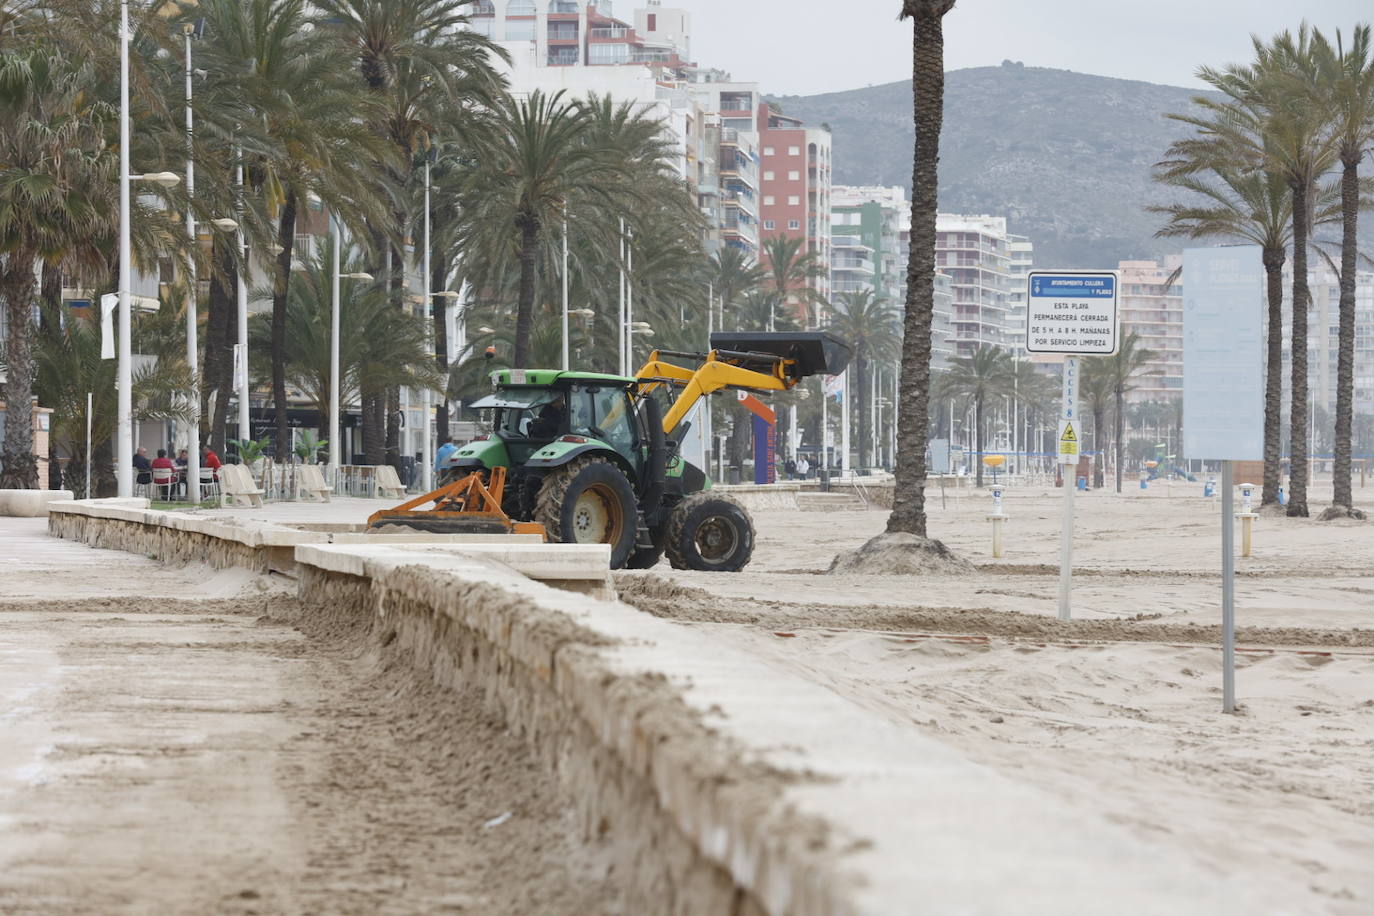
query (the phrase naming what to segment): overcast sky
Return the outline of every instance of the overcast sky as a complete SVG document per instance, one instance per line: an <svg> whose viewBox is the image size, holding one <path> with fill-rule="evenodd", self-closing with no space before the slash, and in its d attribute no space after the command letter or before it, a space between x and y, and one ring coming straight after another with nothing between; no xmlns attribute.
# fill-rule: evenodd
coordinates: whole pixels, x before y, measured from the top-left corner
<svg viewBox="0 0 1374 916"><path fill-rule="evenodd" d="M1192 75L1199 65L1248 61L1252 31L1265 36L1298 25L1304 15L1323 30L1348 32L1354 23L1374 19L1374 2L1362 0L1149 0L960 0L945 21L947 69L1001 64L1004 59L1087 73L1191 87L1200 85ZM911 24L896 22L899 0L664 0L663 6L679 6L693 12L693 56L699 64L729 70L738 81L758 81L769 94L807 94L848 89L910 78ZM636 0L617 0L618 13L631 6Z"/></svg>

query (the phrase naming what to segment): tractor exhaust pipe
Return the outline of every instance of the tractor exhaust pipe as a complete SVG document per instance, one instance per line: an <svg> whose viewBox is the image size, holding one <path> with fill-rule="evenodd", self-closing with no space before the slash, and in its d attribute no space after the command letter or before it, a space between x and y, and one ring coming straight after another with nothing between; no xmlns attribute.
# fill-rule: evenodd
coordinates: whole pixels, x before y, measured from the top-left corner
<svg viewBox="0 0 1374 916"><path fill-rule="evenodd" d="M644 398L644 419L648 429L649 442L646 483L640 498L640 508L645 520L653 519L660 508L665 488L668 453L663 425L663 415L661 405L653 396Z"/></svg>

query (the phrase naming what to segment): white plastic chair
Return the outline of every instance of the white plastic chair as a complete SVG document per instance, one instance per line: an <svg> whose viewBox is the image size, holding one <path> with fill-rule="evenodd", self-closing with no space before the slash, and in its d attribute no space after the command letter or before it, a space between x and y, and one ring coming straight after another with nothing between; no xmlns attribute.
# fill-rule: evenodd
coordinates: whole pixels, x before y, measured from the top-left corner
<svg viewBox="0 0 1374 916"><path fill-rule="evenodd" d="M177 480L175 470L171 468L153 467L152 472L152 485L162 490L163 498L169 502L172 498L171 490L177 486Z"/></svg>
<svg viewBox="0 0 1374 916"><path fill-rule="evenodd" d="M199 468L199 476L200 496L203 501L208 497L213 497L218 496L220 491L219 484L215 477L214 469L203 466Z"/></svg>

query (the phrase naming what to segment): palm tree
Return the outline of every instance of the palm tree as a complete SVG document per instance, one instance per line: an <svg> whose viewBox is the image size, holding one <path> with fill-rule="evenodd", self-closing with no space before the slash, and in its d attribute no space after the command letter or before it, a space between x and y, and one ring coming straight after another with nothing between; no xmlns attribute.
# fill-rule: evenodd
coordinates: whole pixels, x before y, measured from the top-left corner
<svg viewBox="0 0 1374 916"><path fill-rule="evenodd" d="M1149 208L1169 218L1167 224L1155 233L1157 237L1179 237L1191 239L1224 238L1247 241L1259 246L1267 281L1267 336L1262 505L1277 504L1281 479L1281 414L1283 339L1283 268L1291 235L1291 195L1283 178L1273 171L1242 171L1223 161L1210 166L1220 184L1206 181L1194 174L1175 174L1170 162L1160 162L1160 180L1204 198L1201 202Z"/></svg>
<svg viewBox="0 0 1374 916"><path fill-rule="evenodd" d="M983 467L984 433L987 423L985 407L989 398L1009 394L1013 371L1010 353L998 347L979 345L969 355L952 358L947 372L941 376L941 389L946 395L970 399L974 410L974 426L976 461L976 486L981 487L983 483Z"/></svg>
<svg viewBox="0 0 1374 916"><path fill-rule="evenodd" d="M117 425L116 362L101 358L101 332L94 315L69 314L63 322L61 304L43 304L45 333L39 336L34 351L38 377L34 388L42 404L53 409L50 440L70 456L61 485L80 493L90 475L92 496L107 496L115 492L112 445ZM155 360L139 367L132 375L134 421L187 421L190 416L179 396L185 391L189 382L184 361ZM87 396L91 397L90 428L93 455L86 452Z"/></svg>
<svg viewBox="0 0 1374 916"><path fill-rule="evenodd" d="M1134 382L1141 370L1158 355L1153 351L1139 346L1139 335L1133 330L1122 339L1117 353L1111 356L1089 357L1093 361L1100 360L1103 364L1104 373L1111 383L1110 387L1114 402L1115 487L1118 494L1122 492L1123 460L1123 432L1125 412L1125 394L1137 387Z"/></svg>
<svg viewBox="0 0 1374 916"><path fill-rule="evenodd" d="M823 298L814 286L814 281L827 276L828 268L820 260L816 252L805 250L806 238L776 235L764 241L762 248L763 261L765 265L765 286L776 295L778 305L800 304L804 313L790 316L808 326L820 323L820 316L812 314L811 306L823 302ZM770 322L768 329L772 331L774 322Z"/></svg>
<svg viewBox="0 0 1374 916"><path fill-rule="evenodd" d="M860 467L870 467L869 447L871 436L869 428L870 411L865 409L876 395L869 390L871 362L889 363L896 358L900 345L900 319L894 306L870 289L843 293L832 304L829 331L852 347L852 365L857 377L857 396L852 403L858 406L858 450ZM849 404L845 404L846 411L854 408Z"/></svg>
<svg viewBox="0 0 1374 916"><path fill-rule="evenodd" d="M37 462L33 452L32 398L35 375L33 352L34 311L38 296L35 267L88 273L103 272L112 231L112 188L116 186L117 155L105 142L104 131L114 113L94 92L99 81L90 64L69 60L54 47L42 43L0 52L0 256L0 291L9 330L5 348L7 421L0 457L0 488L34 488L38 485Z"/></svg>
<svg viewBox="0 0 1374 916"><path fill-rule="evenodd" d="M904 532L926 538L927 524L924 501L926 441L930 395L931 323L933 318L939 147L944 100L943 18L955 6L955 0L902 0L899 19L913 21L913 116L915 131L913 158L912 219L907 274L907 290L903 326L898 443L894 503L886 529L890 533Z"/></svg>
<svg viewBox="0 0 1374 916"><path fill-rule="evenodd" d="M1291 484L1287 515L1307 517L1308 460L1306 434L1308 415L1307 311L1310 299L1307 277L1314 189L1336 158L1337 142L1327 127L1325 110L1313 102L1319 80L1311 30L1304 23L1296 36L1285 30L1267 44L1258 38L1253 39L1256 60L1253 66L1231 65L1221 70L1204 66L1197 75L1223 94L1225 98L1196 97L1201 114L1172 116L1198 130L1197 137L1174 144L1175 157L1186 164L1179 171L1204 168L1229 160L1243 168L1274 171L1282 177L1290 190L1293 252L1290 405Z"/></svg>
<svg viewBox="0 0 1374 916"><path fill-rule="evenodd" d="M443 377L429 359L424 318L391 308L386 290L378 284L346 283L340 289L340 405L356 402L366 381L369 390L381 390L392 385L442 390ZM318 416L317 427L321 436L328 436L331 383L332 249L327 243L297 270L288 301L286 366L288 383L312 401ZM270 376L270 361L262 357L272 332L270 315L262 314L250 321L250 352L260 355L252 362L258 374ZM350 256L341 260L342 273L361 271L361 262ZM258 296L271 292L266 288L257 292Z"/></svg>
<svg viewBox="0 0 1374 916"><path fill-rule="evenodd" d="M1342 168L1341 187L1342 227L1336 407L1333 476L1333 504L1320 516L1324 520L1345 517L1363 518L1365 513L1353 507L1351 475L1356 303L1356 266L1358 247L1358 219L1361 202L1359 163L1374 144L1374 55L1371 48L1371 28L1360 24L1354 31L1347 51L1337 31L1335 48L1319 30L1313 33L1313 51L1320 76L1318 83L1318 106L1332 117L1332 130Z"/></svg>
<svg viewBox="0 0 1374 916"><path fill-rule="evenodd" d="M519 269L513 364L520 369L528 365L539 266L549 234L562 222L569 200L575 198L580 212L604 211L609 215L629 197L639 198L640 192L622 182L621 159L610 149L590 143L591 119L586 117L583 102L565 100L562 92L549 96L537 90L525 99L504 99L496 108L494 129L484 138L478 153L480 163L470 184L465 207L469 222L463 243L473 256L482 250L516 253Z"/></svg>
<svg viewBox="0 0 1374 916"><path fill-rule="evenodd" d="M1093 472L1093 488L1102 488L1105 484L1105 461L1106 415L1114 397L1115 381L1111 368L1107 361L1111 357L1089 357L1083 359L1080 377L1080 396L1087 402L1093 421L1093 449L1095 453Z"/></svg>
<svg viewBox="0 0 1374 916"><path fill-rule="evenodd" d="M711 256L708 266L708 278L721 309L721 330L726 326L725 316L730 314L735 302L746 293L756 288L763 282L764 272L742 249L724 245Z"/></svg>

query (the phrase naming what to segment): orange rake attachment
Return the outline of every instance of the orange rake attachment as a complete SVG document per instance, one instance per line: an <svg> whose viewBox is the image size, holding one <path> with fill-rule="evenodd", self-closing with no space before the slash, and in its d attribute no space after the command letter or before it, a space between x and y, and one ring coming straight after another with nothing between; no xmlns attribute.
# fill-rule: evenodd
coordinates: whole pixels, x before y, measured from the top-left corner
<svg viewBox="0 0 1374 916"><path fill-rule="evenodd" d="M482 472L475 472L392 508L375 512L368 520L369 528L395 525L432 533L509 533L545 535L544 525L538 523L513 521L501 508L506 478L506 468L498 467L490 470L490 480L484 481ZM420 509L430 503L434 508Z"/></svg>

